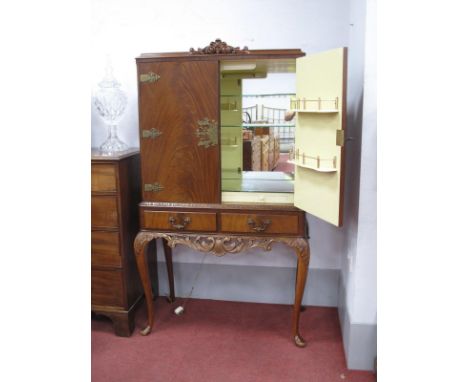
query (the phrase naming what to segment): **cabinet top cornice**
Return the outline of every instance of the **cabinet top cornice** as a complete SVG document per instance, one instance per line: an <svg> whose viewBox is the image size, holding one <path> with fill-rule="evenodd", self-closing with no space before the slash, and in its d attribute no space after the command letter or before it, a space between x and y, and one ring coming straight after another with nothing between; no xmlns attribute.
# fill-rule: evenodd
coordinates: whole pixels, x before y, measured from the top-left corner
<svg viewBox="0 0 468 382"><path fill-rule="evenodd" d="M299 49L281 49L259 50L239 50L238 53L203 53L203 49L207 49L208 47L202 49L183 52L146 53L142 54L136 58L136 62L155 61L175 61L179 60L183 61L188 60L241 60L264 59L272 59L295 58L301 57L305 55L305 53Z"/></svg>

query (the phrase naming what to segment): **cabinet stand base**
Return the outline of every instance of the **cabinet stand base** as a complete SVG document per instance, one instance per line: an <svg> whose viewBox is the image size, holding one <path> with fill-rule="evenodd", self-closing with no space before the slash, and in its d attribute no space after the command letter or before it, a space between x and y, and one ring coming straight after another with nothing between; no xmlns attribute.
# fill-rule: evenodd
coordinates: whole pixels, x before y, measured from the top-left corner
<svg viewBox="0 0 468 382"><path fill-rule="evenodd" d="M238 253L248 249L257 247L270 252L273 243L283 243L294 249L297 257L297 263L295 293L295 301L293 307L292 334L294 343L299 347L306 347L306 342L299 333L299 322L302 299L307 278L310 255L308 240L302 237L277 237L261 236L225 235L205 233L201 234L169 233L150 231L140 231L134 240L134 245L136 260L145 295L148 317L148 324L140 333L147 336L152 330L154 320L153 303L147 257L147 247L152 240L163 239L166 261L168 265L168 272L170 287L170 300L174 301L174 281L172 267L172 249L177 245L184 245L200 252L207 252L217 256L223 256L228 253Z"/></svg>

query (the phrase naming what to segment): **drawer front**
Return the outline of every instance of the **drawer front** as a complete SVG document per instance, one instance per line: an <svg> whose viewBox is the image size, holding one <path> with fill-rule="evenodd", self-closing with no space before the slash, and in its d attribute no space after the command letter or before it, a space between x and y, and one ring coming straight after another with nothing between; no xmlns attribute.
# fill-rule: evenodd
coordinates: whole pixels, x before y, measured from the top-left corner
<svg viewBox="0 0 468 382"><path fill-rule="evenodd" d="M92 196L91 199L92 204L91 207L91 219L92 227L98 228L99 227L114 228L118 228L118 216L117 197L111 196Z"/></svg>
<svg viewBox="0 0 468 382"><path fill-rule="evenodd" d="M91 258L93 266L106 266L121 267L121 259L119 247L119 232L93 231L91 233Z"/></svg>
<svg viewBox="0 0 468 382"><path fill-rule="evenodd" d="M124 304L125 304L123 291L122 272L119 270L92 270L91 275L91 279L92 283L91 288L91 297L92 305L111 306L125 308Z"/></svg>
<svg viewBox="0 0 468 382"><path fill-rule="evenodd" d="M252 214L244 213L240 214L234 213L221 213L221 232L238 233L261 234L286 234L291 235L300 234L299 225L299 216L294 214L289 215L261 214L257 212Z"/></svg>
<svg viewBox="0 0 468 382"><path fill-rule="evenodd" d="M179 231L183 232L198 231L216 231L217 227L216 220L216 213L181 212L155 211L143 211L143 220L142 224L144 228L151 229L155 229L169 231Z"/></svg>
<svg viewBox="0 0 468 382"><path fill-rule="evenodd" d="M91 190L94 192L111 192L117 190L116 171L116 167L111 164L92 164L91 169Z"/></svg>

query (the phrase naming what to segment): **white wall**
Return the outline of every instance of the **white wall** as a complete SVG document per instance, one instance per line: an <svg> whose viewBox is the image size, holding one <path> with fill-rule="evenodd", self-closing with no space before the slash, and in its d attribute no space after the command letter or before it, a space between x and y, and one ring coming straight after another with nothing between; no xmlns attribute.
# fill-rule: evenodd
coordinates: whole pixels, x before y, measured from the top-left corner
<svg viewBox="0 0 468 382"><path fill-rule="evenodd" d="M348 121L349 135L356 139L347 145L347 181L346 186L347 194L345 218L346 243L342 263L342 279L346 293L345 304L351 324L376 324L376 170L376 33L375 0L351 0L350 10L349 63L348 102Z"/></svg>
<svg viewBox="0 0 468 382"><path fill-rule="evenodd" d="M204 1L92 0L92 65L94 72L91 85L95 85L102 77L106 53L110 53L113 61L115 75L122 84L122 88L128 95L129 105L121 123L120 137L131 146L138 146L138 132L136 68L134 58L144 52L186 51L191 47L203 47L218 37L232 45L254 49L283 48L299 48L308 53L331 49L348 45L349 23L349 3L345 0L313 0L309 1L291 0L287 1L279 0L238 0L233 7L231 1ZM308 215L312 249L311 268L340 269L345 230L336 228ZM250 253L223 257L219 259L213 256L208 257L206 262L243 265L261 265L283 267L295 267L296 261L290 250L286 255L284 246L279 246L266 256L257 251ZM92 144L97 147L105 138L105 129L102 120L92 108ZM176 248L174 261L187 262L198 262L202 257L185 248Z"/></svg>
<svg viewBox="0 0 468 382"><path fill-rule="evenodd" d="M346 143L346 169L344 226L345 236L345 248L342 261L342 276L343 282L347 287L350 283L349 278L353 271L356 248L358 224L359 202L359 188L362 118L362 109L364 62L365 16L365 0L350 0L349 37L347 98L347 137L354 139Z"/></svg>
<svg viewBox="0 0 468 382"><path fill-rule="evenodd" d="M365 53L363 110L361 162L359 212L359 223L355 267L353 304L350 312L353 322L364 323L376 323L377 299L376 295L377 287L376 283L377 249L376 243L377 213L376 209L377 181L377 103L376 46L376 0L367 0L366 9L366 30Z"/></svg>

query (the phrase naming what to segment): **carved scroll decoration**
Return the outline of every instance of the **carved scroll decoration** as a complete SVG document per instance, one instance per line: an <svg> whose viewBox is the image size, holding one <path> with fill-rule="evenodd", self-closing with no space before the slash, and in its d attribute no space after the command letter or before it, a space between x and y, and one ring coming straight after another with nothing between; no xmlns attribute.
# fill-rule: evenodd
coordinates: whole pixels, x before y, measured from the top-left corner
<svg viewBox="0 0 468 382"><path fill-rule="evenodd" d="M152 232L140 231L135 239L134 244L134 246L135 254L138 255L142 254L145 247L152 239L156 238Z"/></svg>
<svg viewBox="0 0 468 382"><path fill-rule="evenodd" d="M301 303L305 285L307 278L307 271L310 257L308 243L307 239L302 237L291 238L285 237L268 237L213 234L196 235L198 234L164 233L149 231L140 231L135 238L134 245L136 260L145 293L148 317L148 324L141 332L142 335L147 335L151 332L154 321L153 304L150 280L145 249L148 243L154 239L160 238L167 241L168 246L172 248L180 244L187 246L198 251L211 253L217 256L223 256L228 253L238 253L247 249L257 247L261 248L266 251L270 251L274 242L281 242L293 248L298 258L298 266L296 276L296 285L295 300L293 310L293 325L292 330L294 343L299 347L306 347L306 342L299 333L299 320L301 309Z"/></svg>
<svg viewBox="0 0 468 382"><path fill-rule="evenodd" d="M225 54L248 54L249 52L247 45L242 50L238 47L233 47L224 42L220 39L217 39L213 42L212 42L207 46L203 48L198 48L196 51L194 48L190 48L190 54L195 55L204 55Z"/></svg>
<svg viewBox="0 0 468 382"><path fill-rule="evenodd" d="M137 254L142 246L144 247L149 240L160 238L165 239L172 249L178 245L184 245L195 250L202 252L208 252L219 257L229 254L239 253L251 248L260 248L266 251L271 251L272 244L276 242L285 244L295 249L296 253L301 260L308 262L310 257L307 240L303 238L273 237L263 237L213 235L175 234L141 231L138 235L134 243Z"/></svg>

